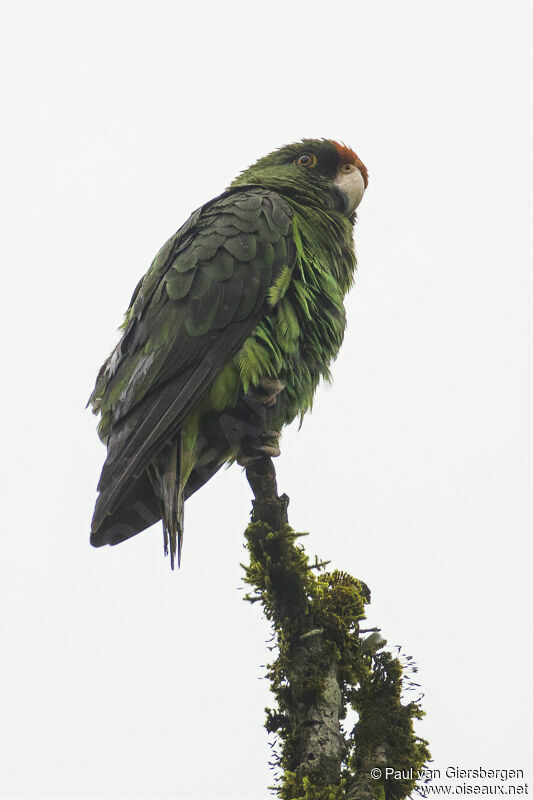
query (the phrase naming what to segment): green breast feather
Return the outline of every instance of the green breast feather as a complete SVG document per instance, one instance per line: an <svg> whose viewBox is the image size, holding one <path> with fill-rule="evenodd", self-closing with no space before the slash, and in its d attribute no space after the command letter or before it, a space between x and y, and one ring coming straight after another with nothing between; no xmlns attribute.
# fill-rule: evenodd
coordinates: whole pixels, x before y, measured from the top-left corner
<svg viewBox="0 0 533 800"><path fill-rule="evenodd" d="M268 291L269 310L240 350L214 383L209 402L218 410L237 404L238 397L258 384L262 377L279 378L286 387L269 413L270 423L274 428L280 428L311 408L315 390L321 378L330 380L329 366L337 355L343 339L346 321L343 299L352 282L356 264L352 241L352 226L344 217L307 209L292 203L293 210L291 234L295 245L295 258L292 264L285 266Z"/></svg>

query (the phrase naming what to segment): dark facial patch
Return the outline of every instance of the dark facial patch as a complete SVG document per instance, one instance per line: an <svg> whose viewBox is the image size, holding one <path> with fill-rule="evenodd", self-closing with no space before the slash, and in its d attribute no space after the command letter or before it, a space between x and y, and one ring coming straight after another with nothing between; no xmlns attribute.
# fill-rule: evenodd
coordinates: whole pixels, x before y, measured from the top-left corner
<svg viewBox="0 0 533 800"><path fill-rule="evenodd" d="M336 176L339 164L338 156L334 143L328 140L320 140L306 139L299 143L296 143L285 148L287 161L289 163L296 161L300 156L308 153L316 156L317 160L317 164L314 168L319 174L332 179Z"/></svg>

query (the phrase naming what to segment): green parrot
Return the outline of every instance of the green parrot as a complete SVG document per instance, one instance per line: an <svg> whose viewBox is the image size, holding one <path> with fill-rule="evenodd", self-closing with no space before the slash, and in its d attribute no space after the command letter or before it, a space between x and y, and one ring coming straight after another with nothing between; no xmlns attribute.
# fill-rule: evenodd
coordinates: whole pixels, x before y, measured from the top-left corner
<svg viewBox="0 0 533 800"><path fill-rule="evenodd" d="M197 209L161 249L136 288L123 322L121 339L100 370L89 404L101 417L97 431L107 447L92 524L91 543L95 546L120 543L162 519L165 555L170 551L172 569L177 552L179 564L183 535L184 502L225 464L235 461L244 466L265 455L278 456L280 429L310 409L319 380L329 378L329 367L341 347L346 323L343 299L351 285L356 264L353 240L354 215L368 183L368 171L352 149L331 140L306 139L275 150L241 173L222 194Z"/></svg>

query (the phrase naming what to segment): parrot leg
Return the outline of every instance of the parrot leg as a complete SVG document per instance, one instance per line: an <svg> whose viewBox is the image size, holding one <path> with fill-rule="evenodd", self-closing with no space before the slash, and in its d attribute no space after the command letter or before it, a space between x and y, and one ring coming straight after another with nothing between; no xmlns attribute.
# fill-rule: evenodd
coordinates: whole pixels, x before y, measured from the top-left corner
<svg viewBox="0 0 533 800"><path fill-rule="evenodd" d="M276 457L280 455L279 441L280 437L280 433L276 431L265 431L259 435L259 437L253 441L247 442L246 448L242 449L237 459L237 463L241 466L246 467L263 456Z"/></svg>
<svg viewBox="0 0 533 800"><path fill-rule="evenodd" d="M258 386L252 388L251 394L265 406L270 407L276 403L277 397L285 387L285 383L284 383L278 379L261 378Z"/></svg>
<svg viewBox="0 0 533 800"><path fill-rule="evenodd" d="M276 457L280 455L279 441L280 437L280 432L267 429L266 410L276 404L278 396L285 387L284 383L277 379L261 378L258 386L252 389L248 397L248 406L256 408L255 415L257 426L257 432L253 435L249 434L244 437L240 444L240 451L236 462L241 466L246 467L263 456Z"/></svg>

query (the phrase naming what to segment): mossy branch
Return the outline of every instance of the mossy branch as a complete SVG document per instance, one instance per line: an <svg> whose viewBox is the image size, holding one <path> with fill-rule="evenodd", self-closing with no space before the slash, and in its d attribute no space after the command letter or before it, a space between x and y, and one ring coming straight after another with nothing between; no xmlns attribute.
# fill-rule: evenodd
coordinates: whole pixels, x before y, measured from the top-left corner
<svg viewBox="0 0 533 800"><path fill-rule="evenodd" d="M298 539L304 534L296 533L288 524L288 496L278 494L274 465L269 457L262 457L247 467L247 477L254 493L252 520L245 533L250 562L245 568L245 581L253 588L245 598L251 602L261 601L266 618L272 623L278 655L266 672L278 705L267 711L266 730L276 735L280 746L274 764L278 769L276 792L282 800L404 800L414 788L418 772L429 758L427 743L414 735L413 720L421 717L423 712L417 702L401 703L405 680L401 663L383 648L386 643L376 631L365 637L359 627L370 599L370 591L364 583L341 571L323 572L326 562L310 561ZM349 706L357 712L358 720L352 731L344 734L341 725ZM385 769L387 765L404 772L412 770L413 779L386 778ZM372 778L371 769L382 768L382 778Z"/></svg>

